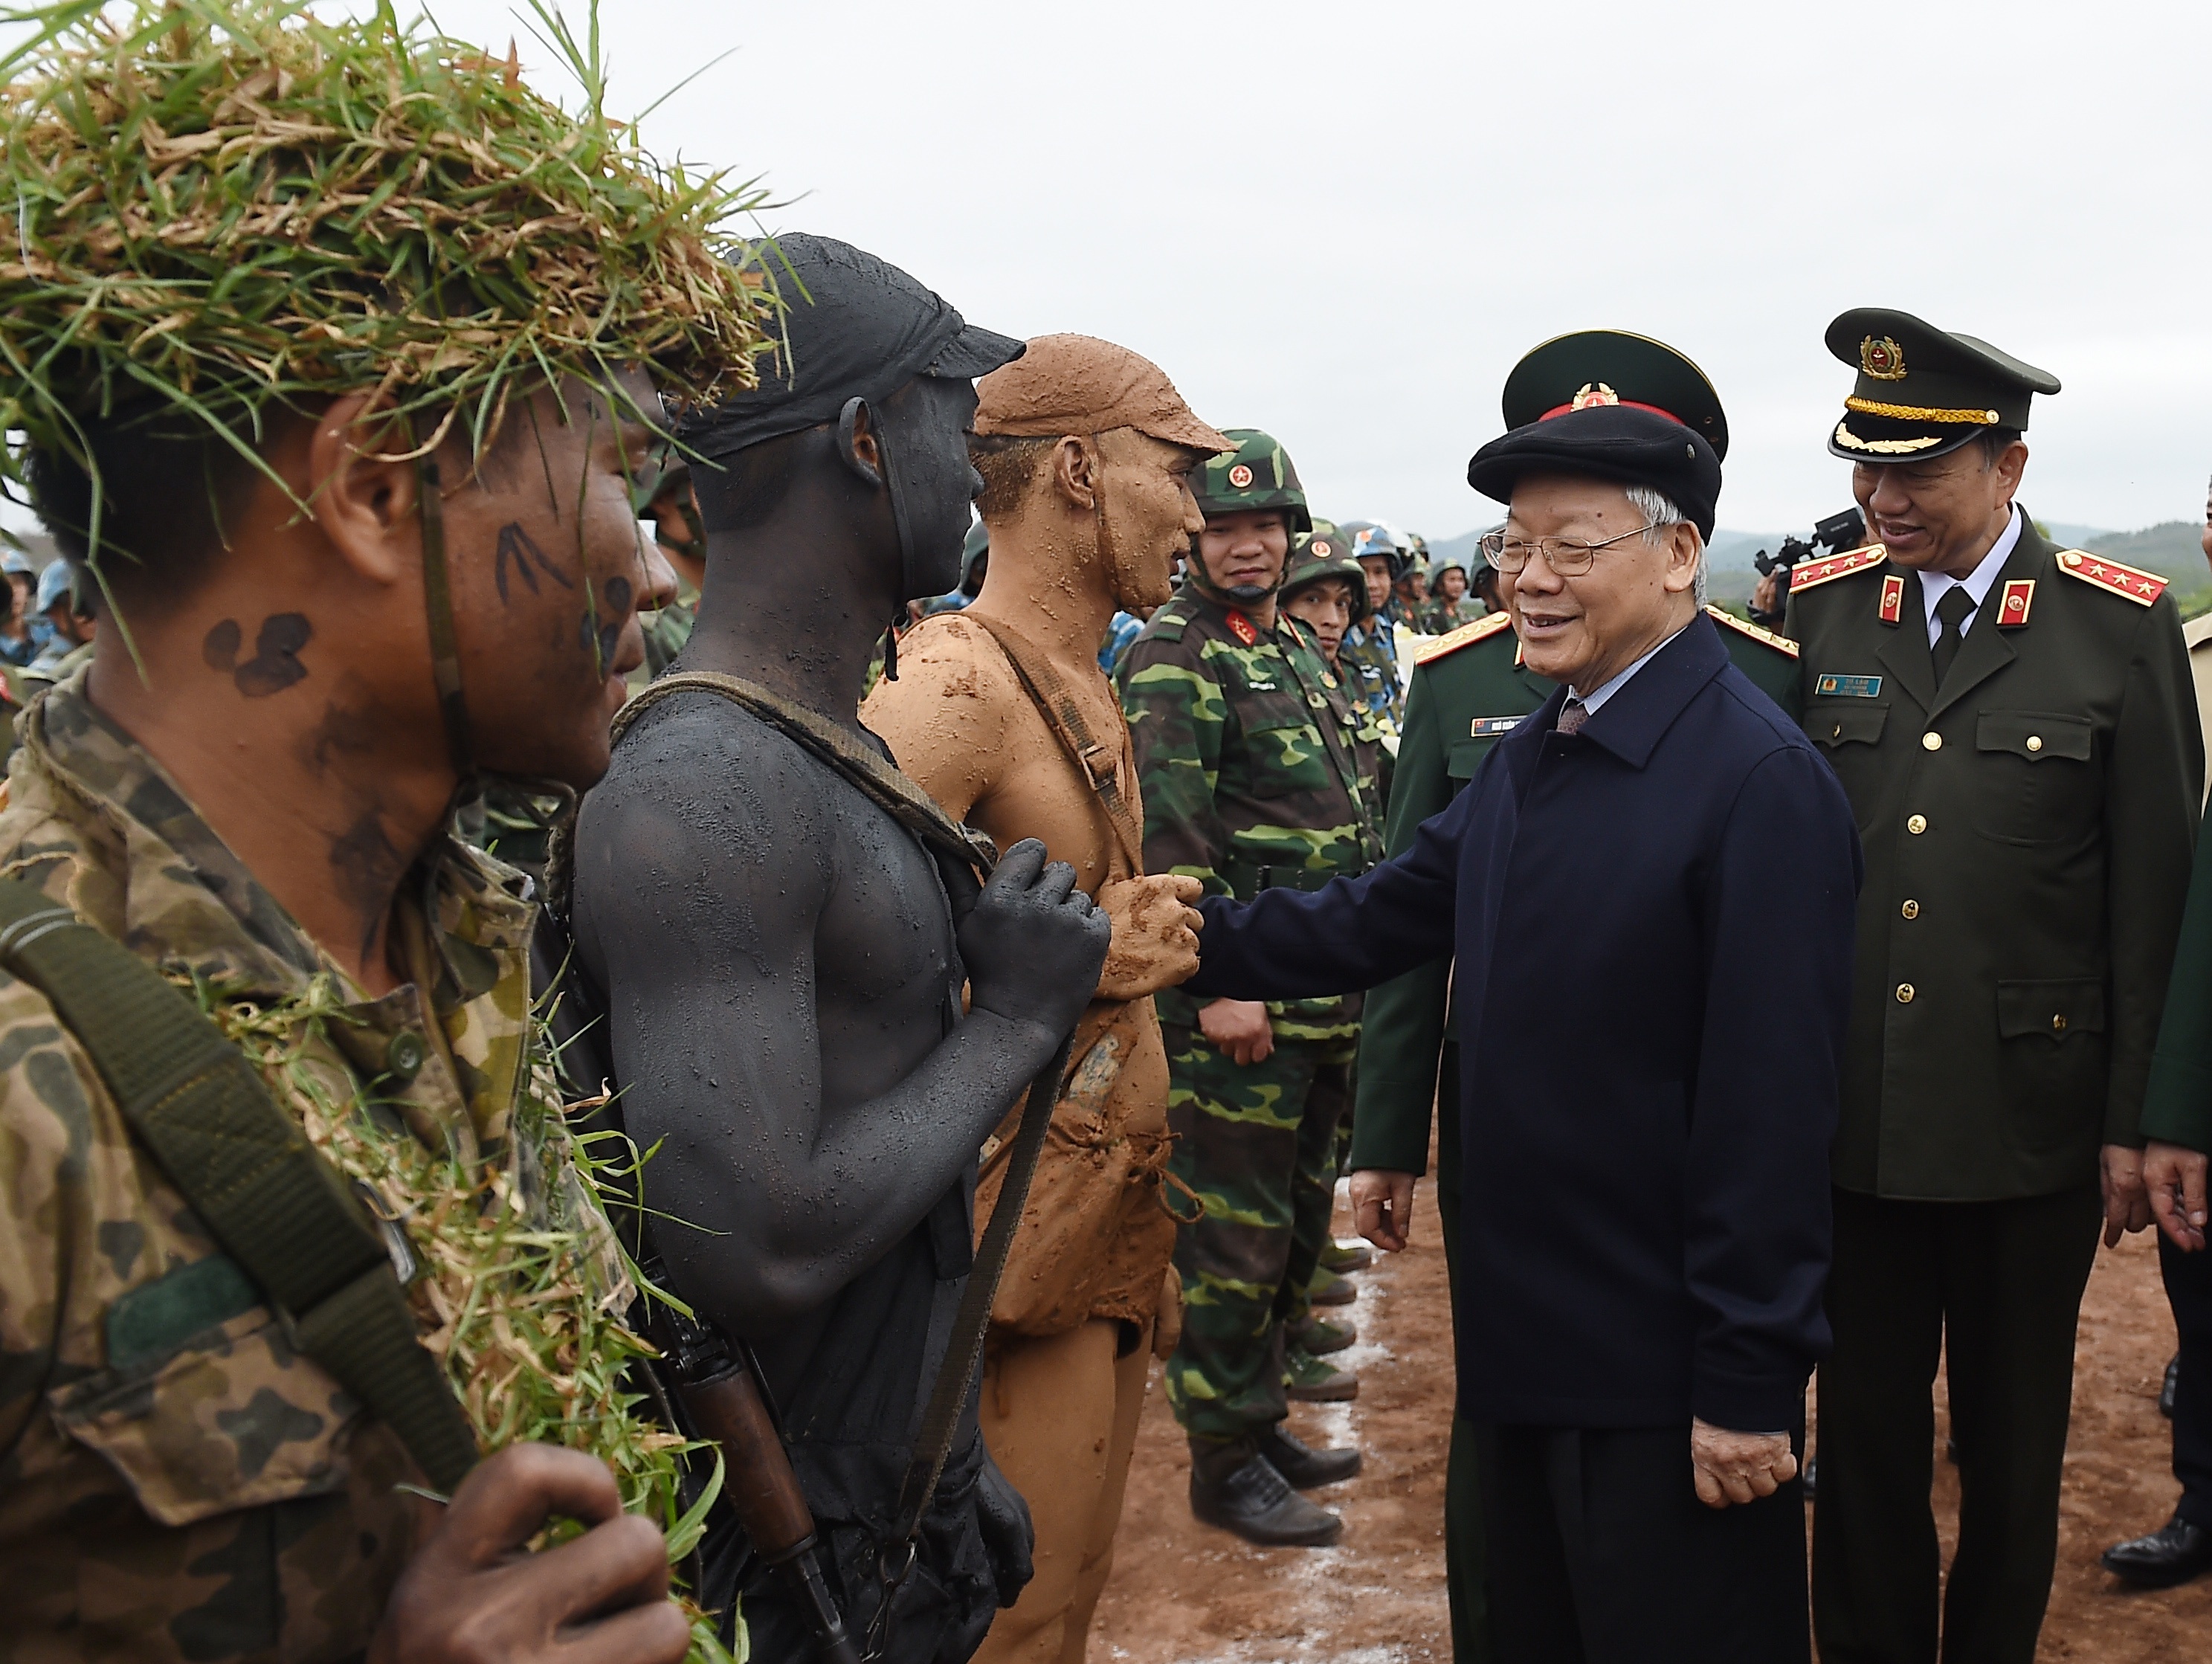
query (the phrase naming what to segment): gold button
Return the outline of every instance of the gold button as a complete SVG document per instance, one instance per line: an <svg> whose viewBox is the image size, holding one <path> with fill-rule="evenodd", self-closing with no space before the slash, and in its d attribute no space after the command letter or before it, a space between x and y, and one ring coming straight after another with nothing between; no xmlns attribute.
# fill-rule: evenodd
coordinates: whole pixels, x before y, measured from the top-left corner
<svg viewBox="0 0 2212 1664"><path fill-rule="evenodd" d="M2039 735L2030 735L2026 741L2026 749L2031 752L2038 752L2042 749L2043 742Z"/></svg>
<svg viewBox="0 0 2212 1664"><path fill-rule="evenodd" d="M2063 1014L2054 1014L2051 1023L2054 1032L2063 1032L2067 1027L2067 1020Z"/></svg>
<svg viewBox="0 0 2212 1664"><path fill-rule="evenodd" d="M1912 985L1909 983L1899 984L1896 993L1896 999L1901 1004L1911 1004L1915 996L1915 990Z"/></svg>
<svg viewBox="0 0 2212 1664"><path fill-rule="evenodd" d="M1920 910L1918 902L1913 899L1907 899L1902 903L1901 911L1902 916L1908 920L1917 919Z"/></svg>
<svg viewBox="0 0 2212 1664"><path fill-rule="evenodd" d="M1916 814L1910 817L1906 823L1908 832L1916 835L1924 833L1929 823L1923 815Z"/></svg>
<svg viewBox="0 0 2212 1664"><path fill-rule="evenodd" d="M1938 733L1931 731L1923 733L1921 743L1924 750L1931 752L1938 750L1942 748L1943 743L1942 736Z"/></svg>

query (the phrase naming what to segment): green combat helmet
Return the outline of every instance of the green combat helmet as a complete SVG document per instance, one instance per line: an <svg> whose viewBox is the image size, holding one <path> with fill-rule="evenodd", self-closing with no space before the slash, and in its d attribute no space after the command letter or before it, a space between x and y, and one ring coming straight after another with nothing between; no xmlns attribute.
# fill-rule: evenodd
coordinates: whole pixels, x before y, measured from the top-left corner
<svg viewBox="0 0 2212 1664"><path fill-rule="evenodd" d="M1192 476L1192 489L1200 511L1208 516L1245 511L1276 509L1285 511L1292 533L1310 533L1314 526L1304 494L1291 461L1279 443L1267 434L1256 429L1231 428L1223 433L1239 447L1231 454L1209 456Z"/></svg>
<svg viewBox="0 0 2212 1664"><path fill-rule="evenodd" d="M1297 592L1326 579L1342 579L1348 584L1351 598L1350 627L1357 627L1370 615L1363 570L1341 540L1312 534L1300 534L1293 539L1278 599L1283 603L1291 600Z"/></svg>

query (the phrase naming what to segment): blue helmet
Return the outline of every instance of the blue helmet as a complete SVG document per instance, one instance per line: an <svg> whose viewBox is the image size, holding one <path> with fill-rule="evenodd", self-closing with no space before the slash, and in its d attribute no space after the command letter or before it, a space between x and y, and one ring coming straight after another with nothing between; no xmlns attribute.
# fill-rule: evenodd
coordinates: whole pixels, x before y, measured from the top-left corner
<svg viewBox="0 0 2212 1664"><path fill-rule="evenodd" d="M58 558L50 562L40 575L34 605L35 611L45 613L58 602L72 594L72 575L70 562Z"/></svg>

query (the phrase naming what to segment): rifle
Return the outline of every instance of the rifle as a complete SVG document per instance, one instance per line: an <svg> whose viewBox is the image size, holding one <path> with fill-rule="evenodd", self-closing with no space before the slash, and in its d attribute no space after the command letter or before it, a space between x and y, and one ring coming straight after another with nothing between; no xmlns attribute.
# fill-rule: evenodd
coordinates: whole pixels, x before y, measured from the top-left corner
<svg viewBox="0 0 2212 1664"><path fill-rule="evenodd" d="M860 1659L823 1579L817 1557L818 1540L811 1512L791 1462L757 1360L748 1345L697 1317L655 1301L649 1336L661 1347L674 1378L678 1400L696 1435L719 1444L725 1460L725 1498L755 1552L783 1583L815 1634L819 1664L860 1664ZM657 1262L646 1270L659 1283L664 1270Z"/></svg>
<svg viewBox="0 0 2212 1664"><path fill-rule="evenodd" d="M1817 522L1809 539L1790 535L1784 537L1778 552L1771 556L1763 548L1754 555L1753 562L1759 574L1777 575L1777 606L1772 611L1763 611L1754 605L1748 609L1753 621L1768 628L1779 628L1783 622L1794 568L1802 560L1812 558L1821 547L1837 554L1858 546L1866 529L1860 511L1855 507Z"/></svg>

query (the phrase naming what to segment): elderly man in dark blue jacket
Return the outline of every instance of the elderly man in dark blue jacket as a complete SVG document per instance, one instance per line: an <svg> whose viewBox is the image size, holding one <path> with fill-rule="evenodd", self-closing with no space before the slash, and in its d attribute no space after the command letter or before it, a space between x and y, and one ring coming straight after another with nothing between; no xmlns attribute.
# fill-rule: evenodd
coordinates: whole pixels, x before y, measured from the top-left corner
<svg viewBox="0 0 2212 1664"><path fill-rule="evenodd" d="M1455 954L1464 1161L1457 1321L1460 1410L1479 1429L1495 1639L1502 1663L1674 1660L1776 1664L1808 1658L1803 1521L1796 1478L1805 1380L1828 1343L1821 1303L1830 1245L1828 1163L1849 1000L1859 848L1844 792L1799 729L1735 668L1698 604L1721 470L1698 416L1621 404L1595 386L1571 408L1511 431L1476 455L1469 482L1511 508L1486 547L1530 667L1564 685L1491 751L1468 787L1395 860L1311 894L1273 889L1248 904L1208 900L1196 994L1273 999L1360 988Z"/></svg>

